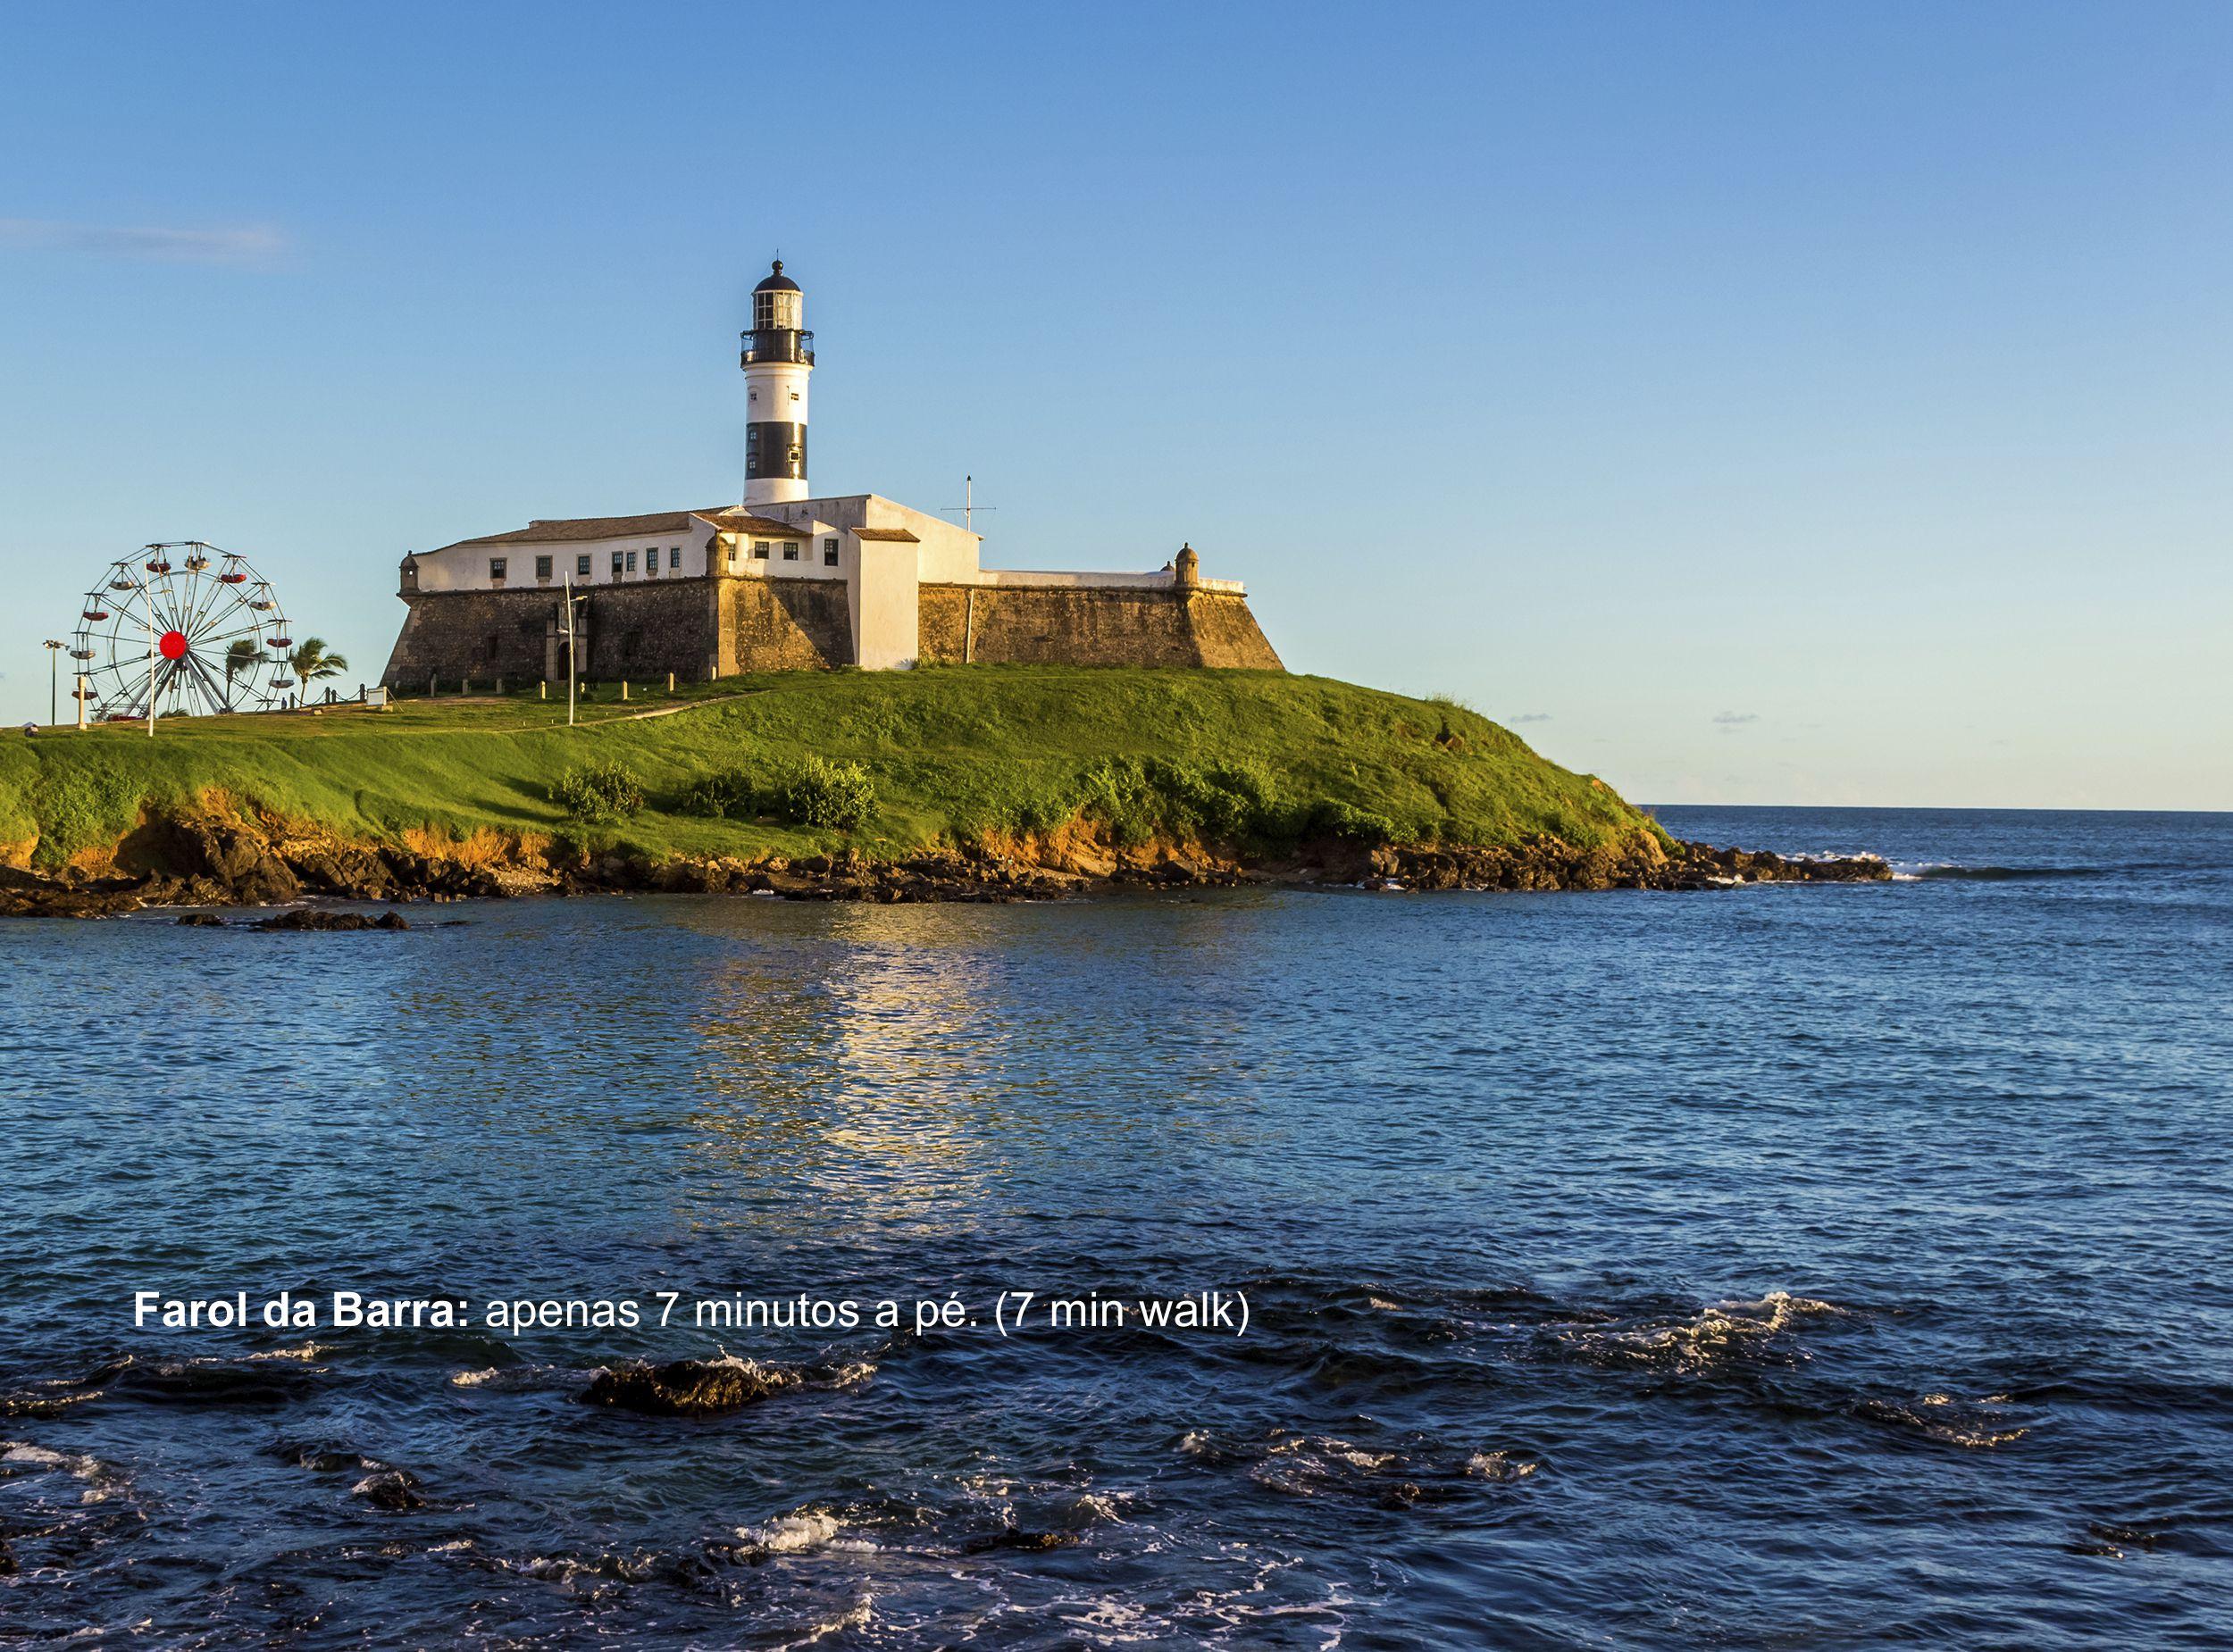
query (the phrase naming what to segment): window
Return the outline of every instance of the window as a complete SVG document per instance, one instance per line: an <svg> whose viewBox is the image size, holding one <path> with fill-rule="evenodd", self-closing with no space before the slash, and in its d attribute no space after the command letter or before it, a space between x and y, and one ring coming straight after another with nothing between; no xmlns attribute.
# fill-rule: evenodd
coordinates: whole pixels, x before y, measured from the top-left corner
<svg viewBox="0 0 2233 1652"><path fill-rule="evenodd" d="M616 549L611 555L611 571L613 577L616 579L622 574L623 568L623 554Z"/></svg>
<svg viewBox="0 0 2233 1652"><path fill-rule="evenodd" d="M801 317L800 294L776 290L754 293L754 325L756 330L790 330L798 329Z"/></svg>
<svg viewBox="0 0 2233 1652"><path fill-rule="evenodd" d="M732 565L738 558L739 546L733 539L727 542L725 552L725 561Z"/></svg>
<svg viewBox="0 0 2233 1652"><path fill-rule="evenodd" d="M825 566L833 567L838 566L839 555L839 540L835 538L828 538L824 540L823 560Z"/></svg>
<svg viewBox="0 0 2233 1652"><path fill-rule="evenodd" d="M770 555L771 542L765 540L756 540L754 544L753 555L756 560L767 560Z"/></svg>
<svg viewBox="0 0 2233 1652"><path fill-rule="evenodd" d="M793 402L797 402L800 400L800 394L796 390L790 392L790 399Z"/></svg>
<svg viewBox="0 0 2233 1652"><path fill-rule="evenodd" d="M538 555L535 559L535 576L539 581L547 582L551 579L553 572L553 558L548 555Z"/></svg>
<svg viewBox="0 0 2233 1652"><path fill-rule="evenodd" d="M489 571L491 582L501 583L506 580L507 563L505 557L491 557L489 563Z"/></svg>
<svg viewBox="0 0 2233 1652"><path fill-rule="evenodd" d="M647 577L657 577L659 571L659 551L657 546L650 547L646 553L645 568Z"/></svg>
<svg viewBox="0 0 2233 1652"><path fill-rule="evenodd" d="M672 570L679 570L681 566L682 548L678 546L669 547L668 557L668 567Z"/></svg>
<svg viewBox="0 0 2233 1652"><path fill-rule="evenodd" d="M591 576L592 565L592 556L589 554L579 554L576 558L575 573L577 577L587 579Z"/></svg>
<svg viewBox="0 0 2233 1652"><path fill-rule="evenodd" d="M799 545L794 541L785 541L782 546L783 559L789 562L797 562L799 558Z"/></svg>
<svg viewBox="0 0 2233 1652"><path fill-rule="evenodd" d="M631 573L637 571L637 551L631 549L625 552L625 563L626 571Z"/></svg>

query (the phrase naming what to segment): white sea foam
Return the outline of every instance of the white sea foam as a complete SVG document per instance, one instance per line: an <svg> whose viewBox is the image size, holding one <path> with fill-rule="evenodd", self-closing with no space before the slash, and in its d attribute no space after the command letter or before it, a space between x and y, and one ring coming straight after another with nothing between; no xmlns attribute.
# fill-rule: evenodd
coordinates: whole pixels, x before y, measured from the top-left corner
<svg viewBox="0 0 2233 1652"><path fill-rule="evenodd" d="M1999 1394L1971 1401L1943 1391L1920 1395L1910 1404L1886 1398L1869 1398L1861 1403L1858 1412L1869 1419L1908 1429L1933 1439L1968 1449L1988 1449L2020 1440L2031 1432L2030 1426L2007 1415L2008 1396Z"/></svg>
<svg viewBox="0 0 2233 1652"><path fill-rule="evenodd" d="M1536 1462L1515 1459L1503 1450L1476 1452L1469 1456L1465 1465L1466 1473L1474 1477L1501 1481L1514 1480L1534 1475L1541 1465Z"/></svg>
<svg viewBox="0 0 2233 1652"><path fill-rule="evenodd" d="M1268 1449L1271 1456L1300 1454L1327 1461L1337 1461L1361 1470L1376 1471L1395 1461L1396 1453L1371 1451L1330 1437L1292 1435L1275 1442Z"/></svg>
<svg viewBox="0 0 2233 1652"><path fill-rule="evenodd" d="M1774 1290L1757 1299L1729 1300L1706 1307L1686 1319L1649 1320L1632 1324L1571 1326L1558 1333L1561 1340L1593 1356L1672 1365L1680 1370L1702 1370L1766 1343L1802 1317L1843 1314L1847 1311L1826 1301ZM1794 1357L1806 1358L1803 1349Z"/></svg>
<svg viewBox="0 0 2233 1652"><path fill-rule="evenodd" d="M88 1456L67 1453L21 1442L0 1442L0 1468L13 1466L17 1472L59 1471L85 1483L77 1501L85 1506L107 1502L117 1492L121 1477L97 1458Z"/></svg>
<svg viewBox="0 0 2233 1652"><path fill-rule="evenodd" d="M12 1443L0 1449L0 1463L13 1463L31 1466L62 1467L71 1460L64 1455L48 1448L25 1444Z"/></svg>
<svg viewBox="0 0 2233 1652"><path fill-rule="evenodd" d="M848 1630L867 1629L874 1622L873 1598L865 1596L846 1611L814 1626L804 1636L779 1644L775 1652L791 1652L795 1648L812 1645L832 1634Z"/></svg>
<svg viewBox="0 0 2233 1652"><path fill-rule="evenodd" d="M15 1464L24 1468L60 1470L81 1480L94 1481L105 1478L106 1471L99 1460L92 1456L62 1452L49 1448L23 1443L11 1443L0 1449L0 1464Z"/></svg>
<svg viewBox="0 0 2233 1652"><path fill-rule="evenodd" d="M1074 1510L1090 1520L1119 1523L1123 1520L1122 1509L1131 1499L1123 1493L1102 1493L1089 1491L1080 1495Z"/></svg>
<svg viewBox="0 0 2233 1652"><path fill-rule="evenodd" d="M874 1552L878 1546L864 1539L841 1539L841 1526L835 1517L823 1511L807 1509L780 1516L758 1525L740 1526L735 1529L737 1537L762 1555L796 1554L823 1548L841 1552Z"/></svg>

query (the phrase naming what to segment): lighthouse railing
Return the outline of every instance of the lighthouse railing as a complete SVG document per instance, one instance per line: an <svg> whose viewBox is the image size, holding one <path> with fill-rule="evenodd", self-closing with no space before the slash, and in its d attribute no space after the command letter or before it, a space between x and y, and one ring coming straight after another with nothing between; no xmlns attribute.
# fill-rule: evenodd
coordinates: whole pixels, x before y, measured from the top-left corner
<svg viewBox="0 0 2233 1652"><path fill-rule="evenodd" d="M766 330L746 330L740 335L740 365L767 363L796 363L811 366L814 363L813 333L809 330L770 329Z"/></svg>

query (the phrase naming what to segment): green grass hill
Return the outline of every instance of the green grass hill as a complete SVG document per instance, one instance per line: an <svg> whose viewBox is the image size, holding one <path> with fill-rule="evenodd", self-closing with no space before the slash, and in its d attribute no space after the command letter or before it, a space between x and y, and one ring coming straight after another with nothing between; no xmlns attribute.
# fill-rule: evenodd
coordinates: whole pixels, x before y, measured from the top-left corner
<svg viewBox="0 0 2233 1652"><path fill-rule="evenodd" d="M991 837L1050 833L1083 818L1118 843L1158 838L1225 842L1264 851L1317 836L1451 846L1510 846L1546 833L1583 849L1658 830L1602 782L1547 763L1510 732L1456 703L1409 698L1320 678L1249 672L978 666L897 673L784 673L619 698L609 684L581 706L582 725L567 728L563 695L402 701L391 709L166 721L152 740L139 724L0 737L0 842L13 863L46 866L105 852L147 813L231 808L381 843L415 830L585 837L651 855L807 855L849 843L873 858Z"/></svg>

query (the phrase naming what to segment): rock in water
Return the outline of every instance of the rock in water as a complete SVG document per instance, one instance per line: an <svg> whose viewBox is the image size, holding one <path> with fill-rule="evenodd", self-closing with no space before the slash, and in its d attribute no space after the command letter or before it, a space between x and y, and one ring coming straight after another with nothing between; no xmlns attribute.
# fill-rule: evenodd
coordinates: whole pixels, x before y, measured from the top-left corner
<svg viewBox="0 0 2233 1652"><path fill-rule="evenodd" d="M395 911L387 912L376 919L362 913L338 913L306 908L287 911L257 922L249 927L264 931L355 931L376 930L409 930L409 924Z"/></svg>
<svg viewBox="0 0 2233 1652"><path fill-rule="evenodd" d="M407 1471L389 1468L382 1470L368 1476L353 1488L354 1492L372 1506L389 1512L406 1512L426 1506L426 1499L419 1491L417 1479Z"/></svg>
<svg viewBox="0 0 2233 1652"><path fill-rule="evenodd" d="M731 1357L711 1362L686 1358L657 1366L642 1360L600 1372L582 1398L589 1403L618 1407L647 1414L693 1417L715 1415L742 1407L801 1381L798 1372Z"/></svg>

